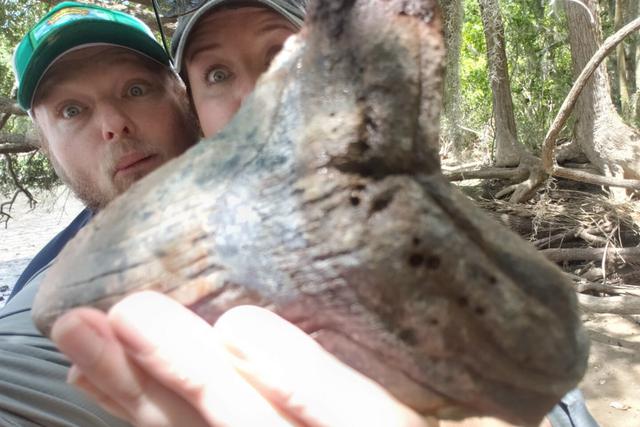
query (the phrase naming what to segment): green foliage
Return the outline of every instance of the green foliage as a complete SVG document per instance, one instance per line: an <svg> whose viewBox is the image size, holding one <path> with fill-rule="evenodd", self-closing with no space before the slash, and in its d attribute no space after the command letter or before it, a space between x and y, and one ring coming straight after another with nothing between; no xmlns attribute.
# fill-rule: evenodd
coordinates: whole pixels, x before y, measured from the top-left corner
<svg viewBox="0 0 640 427"><path fill-rule="evenodd" d="M502 3L505 20L505 29L515 115L519 133L519 140L533 148L537 148L544 138L546 132L571 86L573 80L572 75L571 59L565 20L543 8L538 9L532 6L531 2L512 1Z"/></svg>
<svg viewBox="0 0 640 427"><path fill-rule="evenodd" d="M464 4L464 21L462 32L462 37L460 61L460 84L463 103L461 110L464 118L463 122L472 128L480 128L489 121L492 115L491 106L492 100L490 84L488 77L487 68L486 46L482 22L477 1L466 0Z"/></svg>
<svg viewBox="0 0 640 427"><path fill-rule="evenodd" d="M563 18L556 15L548 4L519 0L506 0L501 3L501 10L505 32L506 46L515 115L520 141L535 149L539 146L572 83L571 60L567 36L566 24ZM492 119L491 87L488 77L485 38L477 0L465 0L464 4L465 20L463 28L460 71L464 118L462 123L471 128L480 129Z"/></svg>
<svg viewBox="0 0 640 427"><path fill-rule="evenodd" d="M12 66L12 57L15 47L26 32L46 10L48 6L43 2L35 0L0 0L0 96L10 98L15 79ZM58 182L47 160L40 154L30 155L15 155L11 156L15 171L21 184L30 190L49 189ZM13 193L15 189L13 180L9 174L7 160L4 156L0 158L0 193L5 197ZM29 118L23 117L12 117L2 129L2 132L18 134L25 134L31 127Z"/></svg>

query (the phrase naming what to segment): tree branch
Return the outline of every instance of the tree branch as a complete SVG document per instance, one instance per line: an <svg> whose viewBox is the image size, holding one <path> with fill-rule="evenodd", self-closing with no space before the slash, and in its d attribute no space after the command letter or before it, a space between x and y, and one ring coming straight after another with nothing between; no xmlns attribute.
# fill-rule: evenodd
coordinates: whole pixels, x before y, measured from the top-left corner
<svg viewBox="0 0 640 427"><path fill-rule="evenodd" d="M39 140L27 135L19 135L4 133L0 133L0 154L13 154L30 152L38 149Z"/></svg>
<svg viewBox="0 0 640 427"><path fill-rule="evenodd" d="M118 1L111 1L106 4L103 2L99 3L91 0L90 3L98 4L99 6L106 7L110 9L122 11L133 15L145 23L146 25L155 30L157 29L157 24L152 7L152 0L129 0L130 5L125 5ZM161 21L165 24L163 28L168 36L172 35L175 28L174 24L177 18L161 18ZM51 7L52 7L66 0L40 0Z"/></svg>
<svg viewBox="0 0 640 427"><path fill-rule="evenodd" d="M23 116L27 114L16 102L15 100L1 96L0 97L0 114L10 114L12 115Z"/></svg>
<svg viewBox="0 0 640 427"><path fill-rule="evenodd" d="M17 174L14 168L12 158L8 154L4 154L5 161L6 161L8 166L7 168L13 182L15 186L18 190L14 196L10 206L12 206L18 194L21 192L28 198L30 206L34 208L37 202L29 190L22 186L20 182ZM0 209L0 212L5 215L4 210L4 203Z"/></svg>

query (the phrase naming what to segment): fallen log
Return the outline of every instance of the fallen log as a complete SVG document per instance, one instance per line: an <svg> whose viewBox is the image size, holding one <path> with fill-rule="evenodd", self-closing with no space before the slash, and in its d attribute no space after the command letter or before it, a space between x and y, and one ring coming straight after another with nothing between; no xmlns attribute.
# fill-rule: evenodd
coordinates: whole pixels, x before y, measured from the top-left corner
<svg viewBox="0 0 640 427"><path fill-rule="evenodd" d="M574 261L596 261L601 260L605 257L612 260L621 258L628 262L640 262L640 247L620 248L608 247L610 248L559 248L545 249L540 251L546 258L553 262Z"/></svg>

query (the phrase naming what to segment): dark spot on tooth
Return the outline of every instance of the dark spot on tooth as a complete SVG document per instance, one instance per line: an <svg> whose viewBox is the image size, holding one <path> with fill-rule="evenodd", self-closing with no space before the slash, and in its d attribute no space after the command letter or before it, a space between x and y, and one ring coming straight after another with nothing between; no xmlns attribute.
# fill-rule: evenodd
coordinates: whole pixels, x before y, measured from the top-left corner
<svg viewBox="0 0 640 427"><path fill-rule="evenodd" d="M355 191L362 191L366 189L366 185L362 184L357 184L353 187Z"/></svg>
<svg viewBox="0 0 640 427"><path fill-rule="evenodd" d="M412 328L408 328L401 331L400 331L398 336L402 341L411 346L415 346L417 343L417 338L415 330L411 329Z"/></svg>
<svg viewBox="0 0 640 427"><path fill-rule="evenodd" d="M438 326L439 324L439 320L435 318L430 318L432 319L428 319L428 323L433 326Z"/></svg>
<svg viewBox="0 0 640 427"><path fill-rule="evenodd" d="M458 298L457 302L460 307L467 307L469 303L467 298L463 296Z"/></svg>
<svg viewBox="0 0 640 427"><path fill-rule="evenodd" d="M434 270L439 268L441 263L440 258L436 256L430 256L426 259L425 264L426 269Z"/></svg>
<svg viewBox="0 0 640 427"><path fill-rule="evenodd" d="M484 307L479 306L475 308L475 313L480 316L484 315L486 311Z"/></svg>
<svg viewBox="0 0 640 427"><path fill-rule="evenodd" d="M370 215L385 209L391 202L393 198L393 193L385 193L378 196L373 200L372 205L370 211Z"/></svg>
<svg viewBox="0 0 640 427"><path fill-rule="evenodd" d="M419 238L415 237L413 239L413 245L417 246L420 245L421 241Z"/></svg>
<svg viewBox="0 0 640 427"><path fill-rule="evenodd" d="M489 280L489 284L493 285L497 284L497 278L495 276L491 275L490 275L488 279Z"/></svg>
<svg viewBox="0 0 640 427"><path fill-rule="evenodd" d="M331 117L335 117L336 113L334 112L330 112L329 115Z"/></svg>
<svg viewBox="0 0 640 427"><path fill-rule="evenodd" d="M409 265L415 268L419 267L423 262L424 261L424 257L420 254L414 253L409 258Z"/></svg>
<svg viewBox="0 0 640 427"><path fill-rule="evenodd" d="M358 153L363 153L369 150L370 148L369 144L365 141L364 140L360 140L355 143L355 147L356 147Z"/></svg>
<svg viewBox="0 0 640 427"><path fill-rule="evenodd" d="M365 119L365 125L369 131L375 131L378 129L378 125L377 124L371 117L367 116Z"/></svg>
<svg viewBox="0 0 640 427"><path fill-rule="evenodd" d="M350 198L350 202L352 206L358 206L360 203L360 198L356 196L351 196Z"/></svg>

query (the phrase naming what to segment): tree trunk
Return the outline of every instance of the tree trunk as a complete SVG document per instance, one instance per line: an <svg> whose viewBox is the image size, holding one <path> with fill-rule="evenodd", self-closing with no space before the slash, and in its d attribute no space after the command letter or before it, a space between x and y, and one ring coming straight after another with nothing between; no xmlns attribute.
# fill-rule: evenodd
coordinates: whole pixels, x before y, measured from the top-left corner
<svg viewBox="0 0 640 427"><path fill-rule="evenodd" d="M632 103L632 122L636 127L640 125L640 45L640 36L636 33L630 38L630 52L631 64L628 75L630 80L634 82L634 94L631 101ZM630 18L640 16L640 1L636 0L632 0L628 10Z"/></svg>
<svg viewBox="0 0 640 427"><path fill-rule="evenodd" d="M460 77L459 73L460 63L461 35L464 11L461 0L440 0L443 17L445 44L447 50L446 57L446 69L444 91L444 107L442 119L442 135L446 143L450 145L452 149L452 155L457 158L464 148L463 144L462 133L460 128L461 110L460 106L462 101L460 89Z"/></svg>
<svg viewBox="0 0 640 427"><path fill-rule="evenodd" d="M495 162L497 166L515 166L519 164L521 156L522 148L517 141L517 133L514 115L504 38L504 29L498 0L478 0L480 7L487 47L488 64L491 84L495 127Z"/></svg>
<svg viewBox="0 0 640 427"><path fill-rule="evenodd" d="M626 125L619 116L611 100L609 83L604 63L594 73L591 80L583 90L576 104L574 136L586 156L604 175L619 178L636 179L640 178L640 136L636 130ZM585 8L572 2L566 3L566 9L573 68L575 77L579 74L601 43L601 32L597 4L594 0L584 0L584 5L592 12L590 17ZM615 196L621 197L622 193Z"/></svg>

